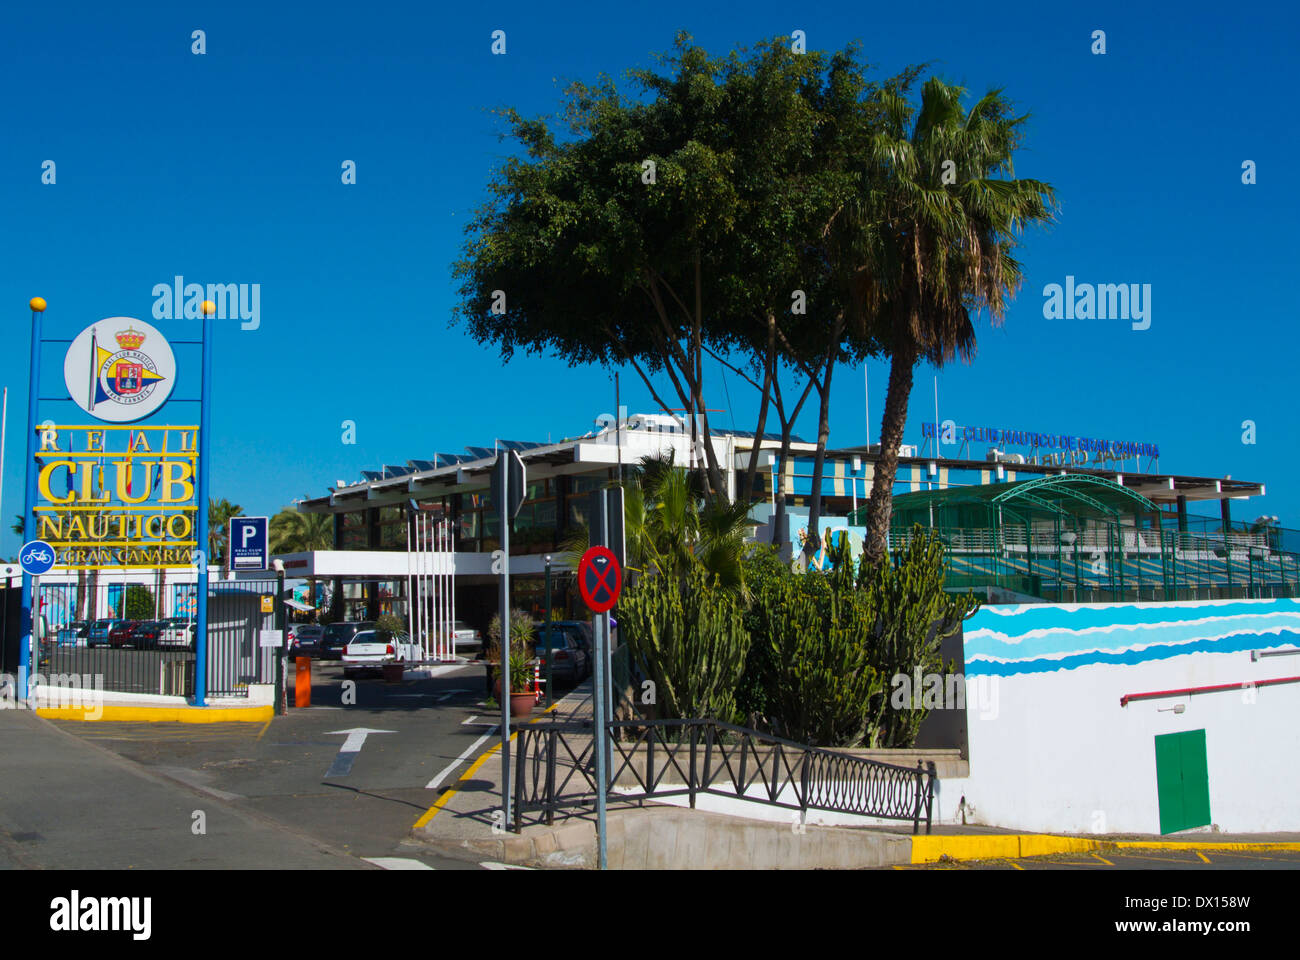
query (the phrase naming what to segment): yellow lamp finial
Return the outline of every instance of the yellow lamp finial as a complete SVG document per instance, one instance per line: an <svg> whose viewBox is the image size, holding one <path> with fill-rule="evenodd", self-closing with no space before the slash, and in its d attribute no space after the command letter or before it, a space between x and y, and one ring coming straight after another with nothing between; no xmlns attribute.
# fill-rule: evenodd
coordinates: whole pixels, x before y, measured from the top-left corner
<svg viewBox="0 0 1300 960"><path fill-rule="evenodd" d="M201 305L202 312L204 316L212 316L216 310L216 306L214 302L209 300L204 300Z"/></svg>
<svg viewBox="0 0 1300 960"><path fill-rule="evenodd" d="M45 300L40 297L34 297L29 302L30 309L34 312L45 312L47 304Z"/></svg>

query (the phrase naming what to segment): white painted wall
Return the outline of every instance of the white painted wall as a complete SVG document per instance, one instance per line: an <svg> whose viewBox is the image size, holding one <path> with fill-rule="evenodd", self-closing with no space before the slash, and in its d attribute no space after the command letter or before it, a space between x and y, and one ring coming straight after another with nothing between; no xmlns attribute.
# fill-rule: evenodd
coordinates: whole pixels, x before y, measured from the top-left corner
<svg viewBox="0 0 1300 960"><path fill-rule="evenodd" d="M970 777L942 781L937 812L940 822L961 823L958 804L963 796L969 806L966 822L1038 831L1116 833L1160 833L1154 738L1159 734L1205 729L1212 822L1225 832L1300 831L1300 683L1135 701L1121 708L1122 695L1187 687L1242 683L1300 675L1300 656L1276 656L1252 661L1249 649L1190 652L1125 664L1092 662L1082 666L996 677L968 677L968 687L994 680L995 700L982 705L974 695L968 698ZM1121 644L1112 632L1102 641L1079 630L1075 646L1099 657L1146 649L1155 628L1128 629ZM1276 629L1257 636L1259 649L1294 649L1296 634ZM1261 613L1300 614L1295 601L1254 601ZM1214 605L1183 605L1176 613L1186 624L1198 614L1215 614ZM1236 624L1200 627L1210 646ZM1061 634L1072 634L1072 605L1061 607ZM1186 708L1180 715L1170 709L1179 703Z"/></svg>

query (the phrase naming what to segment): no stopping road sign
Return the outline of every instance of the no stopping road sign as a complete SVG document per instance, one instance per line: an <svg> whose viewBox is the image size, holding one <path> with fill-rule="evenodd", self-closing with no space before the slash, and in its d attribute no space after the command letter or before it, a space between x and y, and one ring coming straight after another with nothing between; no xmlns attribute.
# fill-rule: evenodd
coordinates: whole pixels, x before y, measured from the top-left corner
<svg viewBox="0 0 1300 960"><path fill-rule="evenodd" d="M578 584L581 596L589 608L596 613L608 612L616 603L621 589L621 569L613 552L605 546L593 546L584 553L578 568Z"/></svg>

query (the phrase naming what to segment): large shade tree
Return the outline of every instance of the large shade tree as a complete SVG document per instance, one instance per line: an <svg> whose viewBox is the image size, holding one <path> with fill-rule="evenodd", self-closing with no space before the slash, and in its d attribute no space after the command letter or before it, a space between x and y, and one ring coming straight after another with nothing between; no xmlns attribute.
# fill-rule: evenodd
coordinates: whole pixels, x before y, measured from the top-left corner
<svg viewBox="0 0 1300 960"><path fill-rule="evenodd" d="M682 409L704 442L697 444L710 495L719 496L725 483L711 443L704 393L704 356L736 356L733 369L747 370L760 395L758 431L762 432L781 365L799 370L807 361L818 378L823 347L834 360L842 352L833 335L838 308L830 298L814 299L814 307L797 313L792 299L827 287L825 242L827 226L855 189L850 146L864 142L863 121L873 115L871 86L854 47L836 55L794 54L782 42L761 43L751 52L713 59L681 34L663 72L640 70L630 74L638 96L626 97L609 80L569 86L565 107L567 133L507 109L510 134L525 151L505 161L490 186L491 197L469 226L465 256L454 266L463 298L454 316L481 342L495 343L507 360L515 350L555 353L573 364L631 365L663 410ZM758 462L755 450L741 480L740 499L746 503ZM660 374L673 390L667 399L659 392Z"/></svg>
<svg viewBox="0 0 1300 960"><path fill-rule="evenodd" d="M892 494L915 365L924 360L938 368L958 357L969 363L976 351L976 319L984 312L997 326L1023 279L1016 253L1025 227L1051 222L1056 208L1055 190L1044 181L1015 178L1012 156L1022 143L1027 115L1017 116L1001 90L992 90L968 108L962 106L966 91L933 78L924 83L918 107L894 90L880 92L884 123L864 159L863 192L845 212L843 227L863 252L853 279L853 318L858 325L875 327L875 337L890 355L890 372L880 436L882 445L868 505L866 559L874 564L886 556L892 513Z"/></svg>

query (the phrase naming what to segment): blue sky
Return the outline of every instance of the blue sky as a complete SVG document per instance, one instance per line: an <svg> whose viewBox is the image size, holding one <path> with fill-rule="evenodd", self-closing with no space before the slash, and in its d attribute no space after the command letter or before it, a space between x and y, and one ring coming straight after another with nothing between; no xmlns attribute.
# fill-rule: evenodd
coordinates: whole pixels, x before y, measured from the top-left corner
<svg viewBox="0 0 1300 960"><path fill-rule="evenodd" d="M1035 3L902 5L744 3L571 4L555 11L528 4L223 4L7 5L0 17L0 121L5 148L0 154L0 384L11 389L2 510L7 518L20 510L30 296L47 298L46 335L69 337L103 316L151 317L154 285L182 274L188 282L261 284L260 328L221 321L216 341L212 491L263 514L367 468L494 440L575 436L614 404L608 372L526 357L506 365L449 323L455 292L449 277L468 212L484 198L488 174L505 153L491 109L509 104L530 115L555 110L563 82L645 65L684 28L713 53L803 29L810 48L835 49L856 38L883 73L917 61L977 92L998 85L1034 116L1016 172L1053 182L1063 203L1058 224L1027 236L1023 256L1027 281L1001 330L983 330L976 362L939 373L941 420L1159 442L1163 471L1266 481L1268 498L1238 505L1234 517L1276 512L1286 526L1300 526L1295 417L1295 191L1287 185L1298 150L1289 48L1297 29L1295 8L1184 5L1169 14L1126 2L1050 7ZM1042 287L1070 275L1079 282L1152 284L1152 327L1137 332L1124 320L1044 320ZM831 444L862 443L866 432L861 369L835 374ZM715 377L706 398L721 426L753 427L758 400L740 380ZM933 414L931 371L918 368L907 441L920 443L920 422ZM878 436L887 366L870 363L871 436ZM635 412L654 406L631 371L622 376L624 403ZM494 29L507 31L507 55L489 53ZM84 422L76 408L50 408L41 415ZM44 375L57 388L62 356L50 356ZM1090 53L1094 29L1106 30L1107 54ZM356 161L357 184L340 183L342 161ZM206 55L191 54L192 30L206 31ZM1242 161L1257 163L1257 184L1241 184ZM57 163L57 184L40 183L44 160ZM342 444L343 420L356 421L356 445ZM1257 423L1257 443L1242 444L1242 421ZM10 556L18 544L4 523L0 552ZM168 414L174 423L193 415L188 405ZM800 430L816 431L812 404Z"/></svg>

